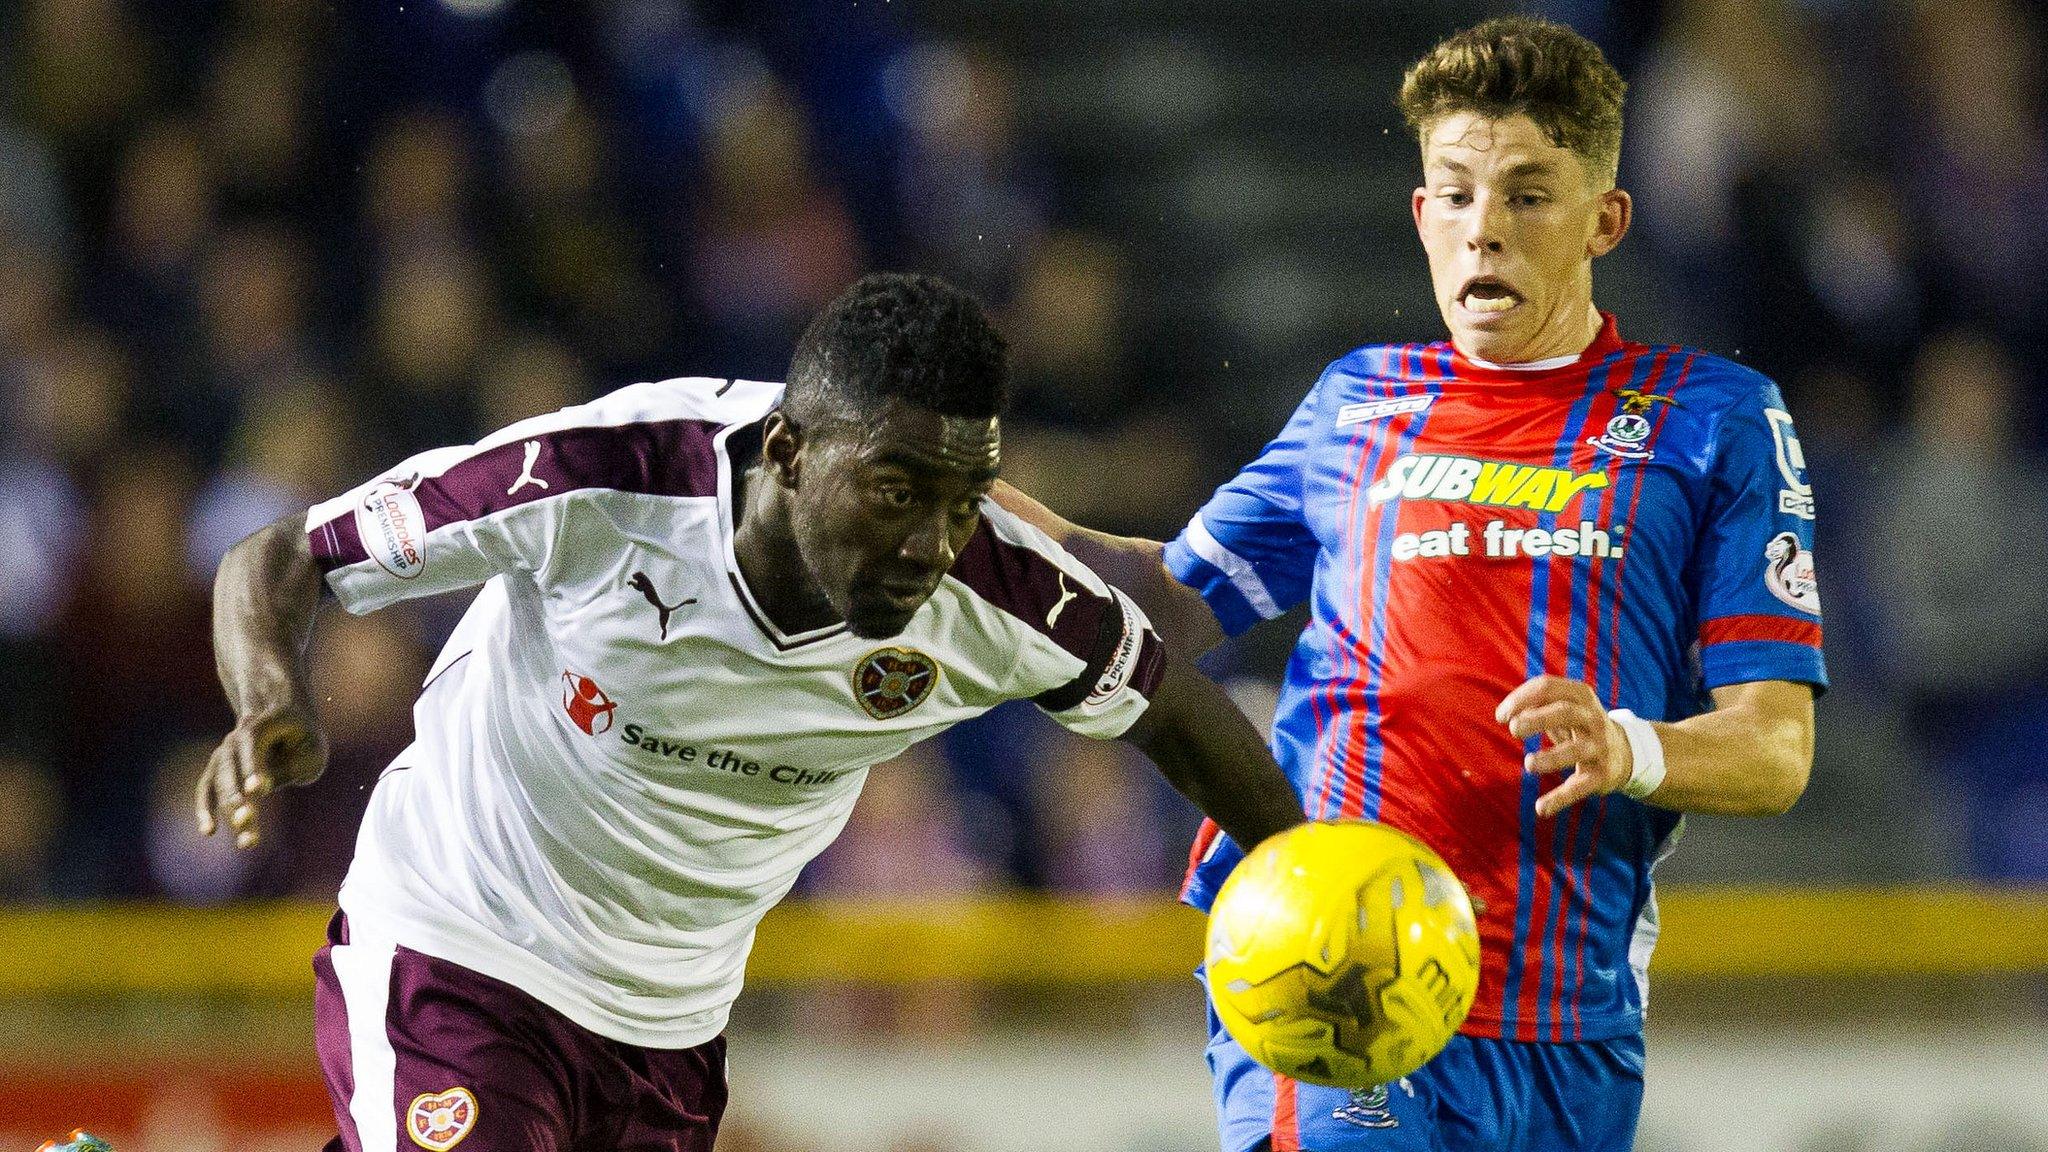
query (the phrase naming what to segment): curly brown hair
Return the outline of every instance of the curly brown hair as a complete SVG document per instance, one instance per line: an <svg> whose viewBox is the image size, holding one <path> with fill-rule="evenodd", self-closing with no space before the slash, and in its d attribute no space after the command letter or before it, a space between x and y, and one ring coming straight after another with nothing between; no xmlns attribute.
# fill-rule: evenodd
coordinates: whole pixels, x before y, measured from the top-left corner
<svg viewBox="0 0 2048 1152"><path fill-rule="evenodd" d="M1563 25L1529 16L1493 18L1446 38L1407 70L1396 103L1419 140L1426 140L1427 127L1446 116L1469 111L1490 119L1527 115L1552 142L1582 157L1591 173L1612 179L1618 166L1622 132L1622 109L1626 84L1595 44Z"/></svg>

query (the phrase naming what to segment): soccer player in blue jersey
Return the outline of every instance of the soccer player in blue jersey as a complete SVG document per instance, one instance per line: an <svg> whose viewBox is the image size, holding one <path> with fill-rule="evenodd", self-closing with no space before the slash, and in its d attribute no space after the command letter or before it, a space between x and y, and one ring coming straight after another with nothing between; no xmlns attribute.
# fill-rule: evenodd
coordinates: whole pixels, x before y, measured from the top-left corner
<svg viewBox="0 0 2048 1152"><path fill-rule="evenodd" d="M1363 347L1329 365L1278 437L1167 544L1112 537L1071 526L1014 492L1003 495L1136 596L1171 641L1195 652L1307 601L1313 618L1296 645L1275 719L1274 747L1311 817L1380 819L1431 844L1463 878L1478 908L1484 961L1477 1005L1447 1050L1411 1078L1354 1094L1295 1083L1255 1065L1211 1017L1209 1050L1224 1151L1614 1152L1632 1147L1642 1093L1647 962L1658 928L1650 868L1674 843L1686 811L1759 816L1784 812L1804 790L1811 764L1814 694L1826 684L1812 547L1815 510L1796 434L1774 383L1748 368L1695 350L1625 341L1593 302L1592 265L1627 233L1633 205L1616 183L1624 84L1593 44L1556 23L1504 17L1451 36L1408 71L1398 102L1421 142L1424 174L1411 202L1449 341ZM1205 825L1183 896L1204 908L1242 851Z"/></svg>

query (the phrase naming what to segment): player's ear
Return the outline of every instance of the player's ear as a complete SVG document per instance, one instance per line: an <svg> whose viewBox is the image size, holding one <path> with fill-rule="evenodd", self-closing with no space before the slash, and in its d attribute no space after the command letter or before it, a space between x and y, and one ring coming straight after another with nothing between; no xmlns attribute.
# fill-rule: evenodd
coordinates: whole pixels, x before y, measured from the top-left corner
<svg viewBox="0 0 2048 1152"><path fill-rule="evenodd" d="M1423 134L1424 143L1421 149L1420 159L1423 179L1413 191L1411 198L1411 212L1419 237L1422 232L1424 207L1428 198L1428 165L1427 130Z"/></svg>
<svg viewBox="0 0 2048 1152"><path fill-rule="evenodd" d="M1632 199L1627 191L1612 187L1601 195L1598 202L1594 231L1588 242L1589 255L1595 257L1603 256L1619 245L1632 223Z"/></svg>
<svg viewBox="0 0 2048 1152"><path fill-rule="evenodd" d="M763 428L762 458L771 474L786 487L795 487L798 479L804 438L802 431L784 412L778 410L769 414Z"/></svg>

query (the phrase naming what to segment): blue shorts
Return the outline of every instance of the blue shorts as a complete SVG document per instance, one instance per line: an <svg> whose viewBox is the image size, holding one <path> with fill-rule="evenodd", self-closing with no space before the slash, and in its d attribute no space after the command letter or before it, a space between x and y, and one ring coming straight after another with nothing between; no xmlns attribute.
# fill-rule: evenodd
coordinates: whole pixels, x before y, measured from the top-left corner
<svg viewBox="0 0 2048 1152"><path fill-rule="evenodd" d="M1270 1138L1274 1152L1556 1152L1629 1152L1633 1147L1643 1091L1644 1047L1640 1034L1578 1043L1537 1043L1457 1036L1443 1052L1413 1075L1379 1089L1350 1092L1281 1079L1255 1062L1222 1028L1212 1008L1207 1056L1217 1101L1222 1152L1248 1152Z"/></svg>

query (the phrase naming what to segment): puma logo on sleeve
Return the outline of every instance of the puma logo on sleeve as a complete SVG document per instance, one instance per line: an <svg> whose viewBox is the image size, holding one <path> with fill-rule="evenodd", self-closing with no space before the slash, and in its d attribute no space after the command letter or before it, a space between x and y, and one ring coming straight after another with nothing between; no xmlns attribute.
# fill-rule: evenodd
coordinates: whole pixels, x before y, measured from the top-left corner
<svg viewBox="0 0 2048 1152"><path fill-rule="evenodd" d="M507 496L515 494L522 488L530 484L543 489L549 489L550 485L548 481L534 475L533 470L542 450L542 442L536 439L524 442L524 461L521 474L512 486L506 492Z"/></svg>
<svg viewBox="0 0 2048 1152"><path fill-rule="evenodd" d="M1076 591L1067 587L1065 574L1061 571L1058 575L1058 584L1061 594L1060 598L1049 612L1046 618L1046 624L1048 628L1056 627L1058 619L1068 603L1079 595Z"/></svg>

